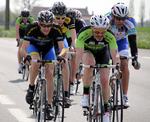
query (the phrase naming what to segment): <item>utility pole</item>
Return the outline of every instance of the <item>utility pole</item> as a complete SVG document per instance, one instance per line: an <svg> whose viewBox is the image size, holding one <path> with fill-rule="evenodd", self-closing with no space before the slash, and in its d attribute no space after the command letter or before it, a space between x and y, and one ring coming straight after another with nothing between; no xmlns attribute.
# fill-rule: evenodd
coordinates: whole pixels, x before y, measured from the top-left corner
<svg viewBox="0 0 150 122"><path fill-rule="evenodd" d="M6 0L5 14L5 30L9 30L10 19L9 16L10 12L9 7L9 0Z"/></svg>

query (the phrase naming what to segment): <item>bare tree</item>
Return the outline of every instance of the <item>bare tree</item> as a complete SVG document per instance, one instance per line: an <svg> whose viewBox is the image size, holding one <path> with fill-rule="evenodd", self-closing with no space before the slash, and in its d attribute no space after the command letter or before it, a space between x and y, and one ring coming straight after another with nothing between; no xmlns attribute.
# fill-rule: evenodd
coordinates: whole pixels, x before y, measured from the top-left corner
<svg viewBox="0 0 150 122"><path fill-rule="evenodd" d="M145 15L145 0L141 0L140 9L139 15L141 22L141 27L144 27L144 23Z"/></svg>
<svg viewBox="0 0 150 122"><path fill-rule="evenodd" d="M129 11L130 15L134 16L134 0L130 0L129 7Z"/></svg>

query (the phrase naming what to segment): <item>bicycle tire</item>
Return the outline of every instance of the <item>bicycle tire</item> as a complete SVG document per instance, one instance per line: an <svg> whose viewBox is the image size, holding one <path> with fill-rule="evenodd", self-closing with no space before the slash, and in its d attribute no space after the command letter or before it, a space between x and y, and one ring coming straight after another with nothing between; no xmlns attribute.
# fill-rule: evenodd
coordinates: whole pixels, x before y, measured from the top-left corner
<svg viewBox="0 0 150 122"><path fill-rule="evenodd" d="M38 119L38 122L46 122L46 117L47 103L46 90L46 80L43 79L41 82L41 91L39 103Z"/></svg>
<svg viewBox="0 0 150 122"><path fill-rule="evenodd" d="M111 115L109 115L113 117L110 117L110 120L113 122L123 122L123 96L122 89L121 80L115 79L117 81L115 81L113 93L112 92L113 95L111 99L112 99L111 102Z"/></svg>
<svg viewBox="0 0 150 122"><path fill-rule="evenodd" d="M89 110L87 118L88 122L92 122L93 121L94 122L95 120L94 118L93 120L93 115L94 111L93 107L94 101L94 92L95 94L94 90L95 92L94 88L94 84L95 84L93 81L89 91L89 109L88 107Z"/></svg>
<svg viewBox="0 0 150 122"><path fill-rule="evenodd" d="M57 88L56 92L55 101L55 105L53 106L55 115L54 120L56 122L56 121L61 122L65 121L64 120L64 99L65 95L64 97L64 91L63 80L62 76L59 76L57 82L57 84L56 88Z"/></svg>
<svg viewBox="0 0 150 122"><path fill-rule="evenodd" d="M29 75L29 66L25 66L23 63L22 72L22 76L23 80L28 81Z"/></svg>
<svg viewBox="0 0 150 122"><path fill-rule="evenodd" d="M100 86L98 84L97 89L97 96L96 100L97 98L96 102L97 100L96 105L96 122L103 122L104 106L103 97L102 96L102 92L100 91L102 91Z"/></svg>

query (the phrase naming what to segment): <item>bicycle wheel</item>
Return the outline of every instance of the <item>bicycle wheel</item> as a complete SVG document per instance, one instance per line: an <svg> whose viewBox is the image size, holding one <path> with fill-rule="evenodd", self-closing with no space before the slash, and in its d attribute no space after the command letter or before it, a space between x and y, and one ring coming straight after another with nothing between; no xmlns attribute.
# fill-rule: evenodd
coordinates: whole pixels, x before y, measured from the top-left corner
<svg viewBox="0 0 150 122"><path fill-rule="evenodd" d="M88 107L89 110L88 115L88 119L87 117L88 122L95 122L94 111L94 97L95 91L94 93L95 89L94 87L95 83L96 82L92 82L92 84L89 91L89 109Z"/></svg>
<svg viewBox="0 0 150 122"><path fill-rule="evenodd" d="M96 90L97 94L96 101L96 106L95 111L96 109L95 114L96 118L96 122L103 122L104 106L104 104L102 94L102 90L100 86L98 84L97 88L97 92Z"/></svg>
<svg viewBox="0 0 150 122"><path fill-rule="evenodd" d="M47 106L48 102L47 104L46 93L46 80L42 80L41 83L41 91L39 97L40 101L39 99L38 112L38 122L46 122L46 114Z"/></svg>
<svg viewBox="0 0 150 122"><path fill-rule="evenodd" d="M22 69L22 74L23 80L28 81L29 75L29 66L25 66L24 63Z"/></svg>
<svg viewBox="0 0 150 122"><path fill-rule="evenodd" d="M37 82L35 86L34 92L33 105L33 113L36 117L37 116L38 108L39 98L39 94L40 88L39 90L40 86L40 81L38 79Z"/></svg>
<svg viewBox="0 0 150 122"><path fill-rule="evenodd" d="M57 84L56 88L57 86L56 94L54 102L55 102L54 107L53 105L55 115L54 120L54 121L63 122L64 120L64 89L62 77L61 75L60 77L58 77Z"/></svg>
<svg viewBox="0 0 150 122"><path fill-rule="evenodd" d="M112 122L123 122L123 96L121 82L120 80L116 79L114 83L114 89L112 94L114 95L111 97L111 102L112 100L111 104L112 108L111 106L111 117L110 117Z"/></svg>

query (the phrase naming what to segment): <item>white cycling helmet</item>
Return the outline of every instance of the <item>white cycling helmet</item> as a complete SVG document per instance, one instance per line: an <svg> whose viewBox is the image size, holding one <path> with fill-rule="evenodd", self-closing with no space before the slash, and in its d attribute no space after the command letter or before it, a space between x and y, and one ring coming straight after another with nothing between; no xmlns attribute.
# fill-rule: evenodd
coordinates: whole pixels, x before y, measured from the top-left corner
<svg viewBox="0 0 150 122"><path fill-rule="evenodd" d="M90 25L96 28L108 28L109 26L109 20L106 16L102 15L93 15L90 20Z"/></svg>
<svg viewBox="0 0 150 122"><path fill-rule="evenodd" d="M82 13L78 10L74 10L75 12L76 19L79 19L79 21L82 17Z"/></svg>
<svg viewBox="0 0 150 122"><path fill-rule="evenodd" d="M123 3L118 3L116 4L112 7L111 12L114 16L119 17L125 17L129 14L129 10L127 6Z"/></svg>

